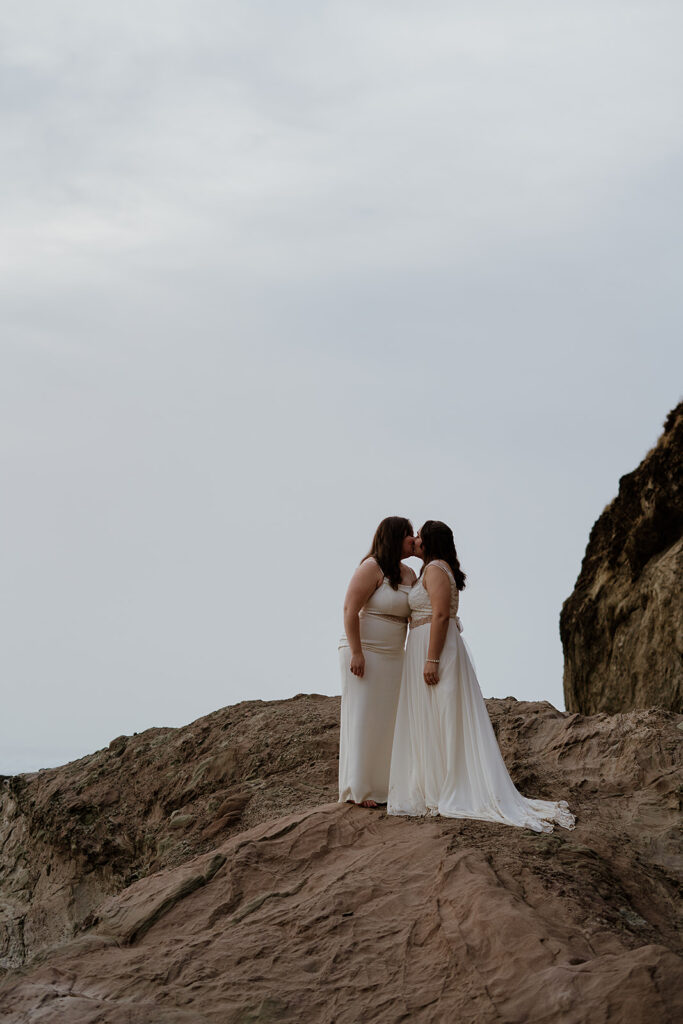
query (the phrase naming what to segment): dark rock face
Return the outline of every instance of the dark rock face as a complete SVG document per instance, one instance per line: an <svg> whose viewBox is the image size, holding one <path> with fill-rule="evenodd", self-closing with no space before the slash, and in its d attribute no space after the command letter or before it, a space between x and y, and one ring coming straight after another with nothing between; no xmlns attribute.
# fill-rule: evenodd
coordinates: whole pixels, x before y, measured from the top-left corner
<svg viewBox="0 0 683 1024"><path fill-rule="evenodd" d="M564 693L567 710L590 714L602 711L609 713L659 705L677 713L683 713L683 471L683 402L668 415L662 436L637 469L621 478L618 494L593 526L575 590L562 607L560 631L564 652Z"/></svg>

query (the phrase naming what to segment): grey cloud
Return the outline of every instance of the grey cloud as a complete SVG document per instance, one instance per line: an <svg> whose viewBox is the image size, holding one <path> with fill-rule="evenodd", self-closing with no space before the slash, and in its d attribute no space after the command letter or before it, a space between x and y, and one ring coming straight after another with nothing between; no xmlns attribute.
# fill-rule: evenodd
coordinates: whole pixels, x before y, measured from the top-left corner
<svg viewBox="0 0 683 1024"><path fill-rule="evenodd" d="M562 702L557 615L576 577L591 523L658 434L665 412L678 400L680 309L675 271L681 256L680 8L673 4L444 4L121 3L113 7L33 1L15 8L4 30L2 116L2 467L7 486L3 558L11 583L3 613L10 637L1 667L11 693L0 735L1 772L77 756L123 732L183 722L234 700L285 696L301 690L337 691L336 642L345 583L380 517L394 513L452 520L470 582L462 612L485 693Z"/></svg>

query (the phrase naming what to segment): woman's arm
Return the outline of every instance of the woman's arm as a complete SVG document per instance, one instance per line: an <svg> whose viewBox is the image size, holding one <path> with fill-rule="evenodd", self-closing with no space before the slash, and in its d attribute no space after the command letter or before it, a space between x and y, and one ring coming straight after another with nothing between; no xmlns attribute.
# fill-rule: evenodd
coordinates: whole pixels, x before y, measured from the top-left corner
<svg viewBox="0 0 683 1024"><path fill-rule="evenodd" d="M344 602L344 628L351 652L351 672L360 678L364 676L365 660L361 647L359 613L382 581L382 574L375 560L368 559L357 568L352 577L348 587Z"/></svg>
<svg viewBox="0 0 683 1024"><path fill-rule="evenodd" d="M439 665L435 662L440 658L445 642L449 624L451 589L449 577L439 568L427 566L424 572L423 582L429 597L432 608L429 647L423 673L423 677L427 685L435 685L439 680Z"/></svg>

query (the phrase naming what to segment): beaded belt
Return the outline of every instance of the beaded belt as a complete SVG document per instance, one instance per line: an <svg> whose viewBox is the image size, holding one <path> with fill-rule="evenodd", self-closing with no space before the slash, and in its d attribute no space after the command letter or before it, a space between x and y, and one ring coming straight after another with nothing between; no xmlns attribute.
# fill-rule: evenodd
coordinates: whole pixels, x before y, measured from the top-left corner
<svg viewBox="0 0 683 1024"><path fill-rule="evenodd" d="M410 629L415 628L422 625L431 623L432 619L431 615L423 616L411 617L410 622ZM458 616L456 615L450 615L449 618L455 621L459 631L462 632L462 626Z"/></svg>
<svg viewBox="0 0 683 1024"><path fill-rule="evenodd" d="M393 622L398 622L402 624L407 624L407 618L403 616L394 615L376 612L371 612L361 613L360 618L371 617Z"/></svg>

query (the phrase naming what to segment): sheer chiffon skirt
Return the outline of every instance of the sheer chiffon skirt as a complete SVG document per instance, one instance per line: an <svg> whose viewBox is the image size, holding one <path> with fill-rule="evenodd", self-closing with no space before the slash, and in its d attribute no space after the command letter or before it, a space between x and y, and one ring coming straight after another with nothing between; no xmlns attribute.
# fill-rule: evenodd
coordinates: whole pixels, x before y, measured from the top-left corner
<svg viewBox="0 0 683 1024"><path fill-rule="evenodd" d="M503 760L468 650L455 623L451 619L439 667L440 681L434 686L426 686L422 675L429 642L430 624L411 629L407 643L391 760L388 807L388 814L417 816L428 814L493 821L541 832L553 832L553 822L567 829L574 828L575 820L565 800L555 802L526 798L515 788Z"/></svg>

